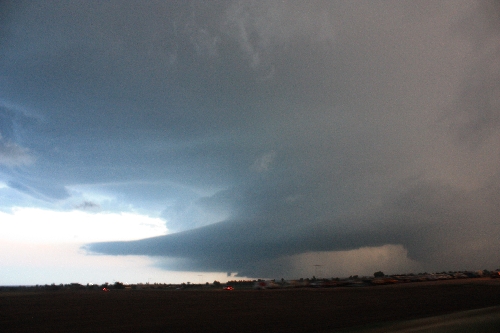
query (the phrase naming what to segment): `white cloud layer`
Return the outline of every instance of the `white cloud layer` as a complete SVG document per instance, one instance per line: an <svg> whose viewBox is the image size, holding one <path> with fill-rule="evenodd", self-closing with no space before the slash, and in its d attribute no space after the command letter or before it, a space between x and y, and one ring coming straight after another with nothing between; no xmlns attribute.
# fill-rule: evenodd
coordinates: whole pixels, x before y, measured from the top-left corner
<svg viewBox="0 0 500 333"><path fill-rule="evenodd" d="M0 212L0 241L6 241L35 244L74 243L82 244L87 242L111 240L132 240L168 234L164 220L131 213L90 213L78 210L66 212L53 211L35 208L17 207L12 209L12 214Z"/></svg>

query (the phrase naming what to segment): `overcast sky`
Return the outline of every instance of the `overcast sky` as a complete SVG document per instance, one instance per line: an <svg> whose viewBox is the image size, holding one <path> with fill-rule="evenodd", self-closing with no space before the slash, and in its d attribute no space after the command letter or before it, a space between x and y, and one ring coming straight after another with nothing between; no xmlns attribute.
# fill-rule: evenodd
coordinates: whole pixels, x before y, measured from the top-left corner
<svg viewBox="0 0 500 333"><path fill-rule="evenodd" d="M325 277L366 274L382 269L385 273L499 268L500 210L500 2L491 0L241 1L60 1L2 1L0 7L0 254L1 284L19 284L120 281L133 282L209 282L227 275L254 278L294 278L321 275Z"/></svg>

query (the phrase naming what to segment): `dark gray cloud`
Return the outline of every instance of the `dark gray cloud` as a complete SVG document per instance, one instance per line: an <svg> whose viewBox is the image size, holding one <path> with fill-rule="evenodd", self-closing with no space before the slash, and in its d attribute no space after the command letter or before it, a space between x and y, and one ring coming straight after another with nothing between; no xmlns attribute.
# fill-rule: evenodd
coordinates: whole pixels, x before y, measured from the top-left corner
<svg viewBox="0 0 500 333"><path fill-rule="evenodd" d="M499 190L498 100L499 48L498 1L444 1L438 5L431 1L303 1L272 2L262 1L113 2L53 1L12 3L8 8L5 35L0 54L0 99L3 110L0 131L17 152L36 157L32 163L3 164L0 175L8 190L25 193L60 207L70 200L97 204L104 210L130 210L164 218L172 234L142 241L88 245L90 251L115 254L141 254L167 258L161 264L172 269L227 271L252 276L273 274L277 262L292 274L293 256L317 251L340 251L393 244L407 248L409 258L436 269L489 266L495 263Z"/></svg>
<svg viewBox="0 0 500 333"><path fill-rule="evenodd" d="M500 46L498 42L498 35L500 31L500 21L497 16L500 11L500 3L496 1L488 1L480 5L478 10L464 18L458 32L472 40L477 50L472 65L468 70L467 79L462 82L462 92L457 100L456 107L460 113L452 112L452 119L462 140L476 146L497 133L500 125L500 85L498 81L500 74Z"/></svg>
<svg viewBox="0 0 500 333"><path fill-rule="evenodd" d="M100 205L90 201L84 201L84 202L76 206L76 209L87 211L99 211L100 209Z"/></svg>

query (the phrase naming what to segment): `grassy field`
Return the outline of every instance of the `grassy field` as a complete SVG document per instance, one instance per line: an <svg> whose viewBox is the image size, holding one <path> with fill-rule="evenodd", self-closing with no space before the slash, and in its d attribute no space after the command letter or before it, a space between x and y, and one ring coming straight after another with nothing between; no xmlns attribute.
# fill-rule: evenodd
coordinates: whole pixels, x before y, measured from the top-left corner
<svg viewBox="0 0 500 333"><path fill-rule="evenodd" d="M80 290L75 292L70 290L26 292L0 292L0 326L2 332L327 332L331 332L356 326L416 319L500 305L500 279L465 279L459 280L413 283L359 288L308 289L266 290L261 291L247 290L224 291L220 290L194 291L186 290L113 290L109 292Z"/></svg>

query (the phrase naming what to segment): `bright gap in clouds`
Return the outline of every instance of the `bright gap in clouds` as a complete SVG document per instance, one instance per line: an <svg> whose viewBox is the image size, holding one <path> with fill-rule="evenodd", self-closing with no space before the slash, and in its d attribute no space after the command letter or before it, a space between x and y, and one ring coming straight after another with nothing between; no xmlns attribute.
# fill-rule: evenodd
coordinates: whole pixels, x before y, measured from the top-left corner
<svg viewBox="0 0 500 333"><path fill-rule="evenodd" d="M23 207L14 207L11 213L0 212L0 266L4 274L0 275L0 285L26 285L79 282L83 284L119 281L134 283L142 282L177 283L189 280L197 281L198 276L184 272L166 272L156 268L154 260L143 256L120 257L100 255L89 255L80 248L84 243L100 241L132 240L163 235L168 232L163 220L133 213L91 213L77 210L65 212ZM206 274L207 278L213 277Z"/></svg>
<svg viewBox="0 0 500 333"><path fill-rule="evenodd" d="M185 282L200 283L211 282L215 280L222 281L229 279L226 273L217 272L177 271L166 271L159 267L155 259L144 256L128 256L90 255L80 248L83 244L104 241L133 240L164 235L168 233L164 220L134 213L92 213L76 210L65 212L46 210L37 208L15 207L11 213L0 212L0 265L3 274L0 274L0 285L26 285L71 283L75 282L83 284L91 283L98 284L117 281L128 283L180 283Z"/></svg>
<svg viewBox="0 0 500 333"><path fill-rule="evenodd" d="M0 212L0 239L9 241L39 243L82 243L102 241L133 240L168 234L167 229L163 220L133 213L90 213L76 210L67 212L62 212L31 208L15 207L11 214Z"/></svg>

